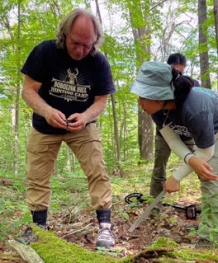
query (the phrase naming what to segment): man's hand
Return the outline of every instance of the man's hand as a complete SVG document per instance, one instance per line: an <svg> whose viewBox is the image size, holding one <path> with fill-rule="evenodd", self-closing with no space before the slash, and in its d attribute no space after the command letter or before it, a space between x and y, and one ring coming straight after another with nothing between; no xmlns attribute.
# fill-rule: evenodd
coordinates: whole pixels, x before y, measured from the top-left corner
<svg viewBox="0 0 218 263"><path fill-rule="evenodd" d="M67 129L66 124L66 118L64 114L60 111L51 107L50 107L46 109L45 118L48 123L52 126L56 128L65 129Z"/></svg>
<svg viewBox="0 0 218 263"><path fill-rule="evenodd" d="M74 133L76 133L80 131L85 127L87 122L85 117L85 113L80 114L78 113L74 113L76 114L72 114L66 121L65 126L66 124L66 129L71 132Z"/></svg>
<svg viewBox="0 0 218 263"><path fill-rule="evenodd" d="M189 165L193 168L195 172L198 176L201 181L217 181L218 179L218 175L216 175L213 173L213 169L207 162L202 159L195 157L191 157L189 161Z"/></svg>
<svg viewBox="0 0 218 263"><path fill-rule="evenodd" d="M167 192L172 193L170 192L175 192L180 190L180 182L175 179L175 178L171 176L166 182L164 186L164 188Z"/></svg>
<svg viewBox="0 0 218 263"><path fill-rule="evenodd" d="M66 116L60 111L54 108L53 108L48 104L40 97L38 93L42 85L42 83L36 81L27 75L25 75L24 84L24 86L22 92L22 96L27 105L32 108L35 113L45 118L48 123L52 126L56 128L65 129L66 131Z"/></svg>

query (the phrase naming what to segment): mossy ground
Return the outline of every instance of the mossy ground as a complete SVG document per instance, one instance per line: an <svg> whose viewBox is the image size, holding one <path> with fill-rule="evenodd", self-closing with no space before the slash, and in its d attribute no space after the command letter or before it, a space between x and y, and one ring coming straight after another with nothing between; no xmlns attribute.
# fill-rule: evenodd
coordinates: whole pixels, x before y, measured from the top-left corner
<svg viewBox="0 0 218 263"><path fill-rule="evenodd" d="M90 252L83 248L75 244L69 243L60 239L55 236L55 233L51 232L46 232L38 228L33 225L34 233L39 237L39 241L31 245L32 247L46 263L73 263L71 262L78 263L114 263L118 261L113 258L106 256L100 255L96 253Z"/></svg>
<svg viewBox="0 0 218 263"><path fill-rule="evenodd" d="M145 259L151 262L162 262L166 263L177 262L203 262L207 263L212 262L218 262L218 250L204 251L195 250L191 249L186 249L182 248L176 243L170 239L160 238L155 245L138 254L139 255L130 256L124 259L119 259L115 258L105 255L100 255L97 253L91 252L75 244L69 243L60 239L55 236L55 233L51 232L46 232L33 225L34 232L39 238L38 242L31 244L32 247L46 263L104 263L137 263L144 262ZM155 259L156 257L155 261L151 261Z"/></svg>

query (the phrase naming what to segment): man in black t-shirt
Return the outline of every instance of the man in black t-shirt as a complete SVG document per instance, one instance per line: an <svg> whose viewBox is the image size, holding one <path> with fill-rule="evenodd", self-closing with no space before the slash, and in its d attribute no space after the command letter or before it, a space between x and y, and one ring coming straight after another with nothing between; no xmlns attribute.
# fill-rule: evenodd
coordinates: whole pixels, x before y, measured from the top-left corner
<svg viewBox="0 0 218 263"><path fill-rule="evenodd" d="M96 18L90 13L82 9L75 9L64 18L60 24L56 40L45 41L35 47L28 57L21 71L25 76L22 98L33 110L32 130L29 137L27 149L27 178L28 182L27 197L28 206L32 214L33 222L42 228L46 228L48 211L50 203L51 193L50 179L53 173L55 164L62 142L66 143L74 153L88 179L90 196L92 201L92 205L96 212L100 228L96 244L97 246L108 247L114 246L115 242L111 227L111 218L112 196L110 181L104 164L101 142L96 125L97 118L105 111L109 94L116 93L109 64L104 55L99 52L98 48L102 45L103 35L101 27ZM28 233L25 233L24 237L28 237ZM28 238L25 243L29 243Z"/></svg>

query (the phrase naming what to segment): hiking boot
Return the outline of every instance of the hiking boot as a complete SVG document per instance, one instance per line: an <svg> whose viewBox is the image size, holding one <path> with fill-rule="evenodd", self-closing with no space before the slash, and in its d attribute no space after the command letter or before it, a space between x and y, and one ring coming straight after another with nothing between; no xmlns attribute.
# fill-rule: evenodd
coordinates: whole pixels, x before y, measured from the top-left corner
<svg viewBox="0 0 218 263"><path fill-rule="evenodd" d="M210 241L204 238L200 238L197 242L195 246L195 249L210 250L216 249L218 248L218 244L217 243L213 243Z"/></svg>
<svg viewBox="0 0 218 263"><path fill-rule="evenodd" d="M98 247L102 247L109 248L115 245L115 240L114 236L112 232L112 228L111 223L100 223L100 228L97 239L96 246Z"/></svg>
<svg viewBox="0 0 218 263"><path fill-rule="evenodd" d="M38 241L38 237L33 234L33 229L31 227L27 227L27 228L24 233L17 241L25 245L29 245L34 242L37 242Z"/></svg>

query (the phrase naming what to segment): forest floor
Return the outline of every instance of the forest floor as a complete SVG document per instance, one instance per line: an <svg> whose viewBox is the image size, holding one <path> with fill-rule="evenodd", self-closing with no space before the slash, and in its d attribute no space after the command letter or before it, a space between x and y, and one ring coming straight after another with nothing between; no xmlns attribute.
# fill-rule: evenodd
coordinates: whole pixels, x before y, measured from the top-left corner
<svg viewBox="0 0 218 263"><path fill-rule="evenodd" d="M127 231L130 227L138 218L141 215L148 205L147 203L131 209L128 204L122 204L114 209L113 214L113 222L114 226L113 231L115 235L116 241L115 247L110 249L111 252L119 258L122 258L132 254L137 254L154 244L160 237L164 237L173 239L177 243L184 247L193 248L195 247L196 239L196 235L190 235L191 230L193 232L198 224L197 220L187 220L184 210L177 209L170 207L162 206L160 213L150 216L137 228L132 232ZM57 214L50 219L51 228L56 232L59 237L69 242L75 243L91 251L95 251L96 249L95 242L98 231L98 225L96 220L92 217L90 217L90 211L85 211L78 215L77 222L78 223L70 224L65 216ZM188 199L179 200L183 207L190 204ZM100 253L106 253L104 250Z"/></svg>
<svg viewBox="0 0 218 263"><path fill-rule="evenodd" d="M116 239L116 245L108 251L106 250L100 250L99 253L104 254L113 255L120 259L132 254L137 254L150 246L161 237L171 238L183 247L194 248L196 241L196 236L190 236L190 230L197 226L197 220L186 220L185 212L169 207L162 207L162 211L158 214L154 216L151 216L140 225L137 229L132 232L127 232L131 225L146 208L149 204L145 204L137 209L136 208L132 209L126 204L121 204L120 208L117 206L113 213L114 232ZM56 232L58 237L72 243L74 243L90 251L96 251L95 241L98 233L98 224L94 217L90 217L90 211L84 211L78 214L77 218L72 222L69 214L58 214L50 215L49 220L49 229ZM0 253L12 253L16 255L17 254L8 247L6 242L0 242ZM15 257L12 261L12 257L9 262L25 262L15 256ZM184 204L190 204L188 199L180 201ZM122 210L122 214L124 209L126 214L120 215L119 211ZM5 260L0 259L0 262L7 263L5 256ZM124 219L129 215L129 220Z"/></svg>
<svg viewBox="0 0 218 263"><path fill-rule="evenodd" d="M83 208L82 204L86 203L89 197L87 193L83 197L76 193L74 206L69 208L67 204L62 204L62 209L58 208L49 214L49 221L48 223L49 231L54 231L59 238L69 242L77 244L87 250L107 255L111 255L117 258L124 258L130 255L137 254L154 244L160 237L171 238L182 247L194 249L196 242L196 236L195 229L198 225L198 213L196 219L187 219L184 208L189 205L196 204L199 208L201 195L199 188L199 182L191 177L189 178L179 193L172 195L167 195L162 202L183 208L181 209L162 205L160 213L150 216L140 224L138 228L131 232L127 231L130 227L146 209L151 201L140 203L135 202L134 205L130 205L125 202L125 196L133 192L140 192L144 195L149 197L149 182L142 182L141 176L133 179L131 173L126 179L118 178L111 179L115 194L113 198L114 200L112 221L114 226L113 230L116 241L115 247L109 250L100 249L96 250L95 243L98 231L98 224L96 220L95 214L90 205ZM8 237L1 238L0 247L0 263L21 263L26 261L21 259L13 249L8 246L7 240L14 238L22 234L26 227L25 223L19 227L14 228L14 222L17 217L24 217L24 213L18 211L13 215L6 218L7 212L7 208L0 216L4 216L3 221L0 217L0 224L2 223L0 230L0 234ZM5 197L5 192L12 193L7 191L14 188L10 185L2 185L0 192ZM8 226L11 230L3 230L5 227L4 220L7 220ZM121 180L126 180L127 187L120 184ZM7 261L8 255L12 257ZM145 188L145 193L141 192ZM71 196L73 191L71 188Z"/></svg>

